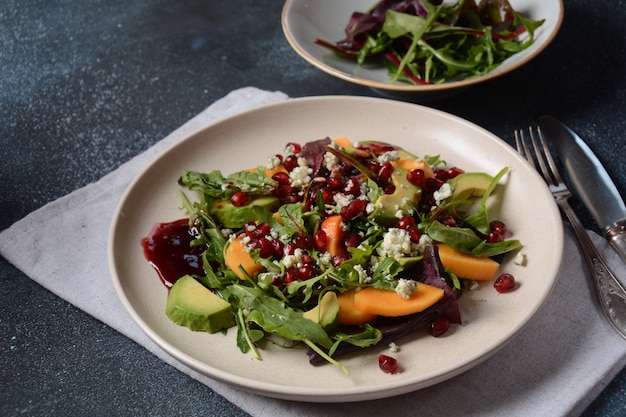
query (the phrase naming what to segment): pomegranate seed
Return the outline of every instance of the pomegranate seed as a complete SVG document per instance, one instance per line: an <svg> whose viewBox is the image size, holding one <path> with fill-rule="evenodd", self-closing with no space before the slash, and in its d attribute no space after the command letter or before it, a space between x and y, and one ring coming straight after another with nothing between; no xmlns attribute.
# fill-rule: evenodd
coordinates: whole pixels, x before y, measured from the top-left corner
<svg viewBox="0 0 626 417"><path fill-rule="evenodd" d="M378 181L381 183L386 183L391 177L394 171L394 167L393 166L390 162L385 162L381 167L378 173Z"/></svg>
<svg viewBox="0 0 626 417"><path fill-rule="evenodd" d="M464 171L464 170L460 168L456 167L452 167L447 170L447 179L451 179L465 172Z"/></svg>
<svg viewBox="0 0 626 417"><path fill-rule="evenodd" d="M300 144L292 142L288 142L285 149L285 153L291 154L290 153L296 154L296 155L300 153L302 148Z"/></svg>
<svg viewBox="0 0 626 417"><path fill-rule="evenodd" d="M320 190L320 191L322 198L325 204L332 204L333 202L333 194L331 190L327 188L324 188Z"/></svg>
<svg viewBox="0 0 626 417"><path fill-rule="evenodd" d="M281 185L288 186L290 185L290 179L289 175L285 172L281 171L279 171L272 176L272 179L276 181Z"/></svg>
<svg viewBox="0 0 626 417"><path fill-rule="evenodd" d="M411 184L422 187L423 188L425 184L425 174L423 170L421 169L414 169L416 170L411 170L407 175L407 179Z"/></svg>
<svg viewBox="0 0 626 417"><path fill-rule="evenodd" d="M489 232L486 238L487 243L495 243L502 242L504 239L502 235L498 233L491 231L493 232Z"/></svg>
<svg viewBox="0 0 626 417"><path fill-rule="evenodd" d="M400 229L408 230L416 227L416 223L414 218L410 216L404 216L400 218L399 218L396 223L396 227Z"/></svg>
<svg viewBox="0 0 626 417"><path fill-rule="evenodd" d="M447 181L448 177L447 171L442 169L437 169L433 171L435 178L442 181Z"/></svg>
<svg viewBox="0 0 626 417"><path fill-rule="evenodd" d="M514 276L511 274L506 273L497 277L494 283L494 288L500 293L504 293L512 291L516 289L517 285Z"/></svg>
<svg viewBox="0 0 626 417"><path fill-rule="evenodd" d="M299 275L297 269L292 267L293 268L288 268L285 272L283 279L283 282L288 283L290 283L298 280L299 279Z"/></svg>
<svg viewBox="0 0 626 417"><path fill-rule="evenodd" d="M331 260L331 264L336 267L338 267L340 265L344 262L350 259L350 255L348 254L339 254L334 256L333 256Z"/></svg>
<svg viewBox="0 0 626 417"><path fill-rule="evenodd" d="M284 159L283 164L286 170L290 172L299 165L298 164L297 158L298 159L295 155L289 155Z"/></svg>
<svg viewBox="0 0 626 417"><path fill-rule="evenodd" d="M295 192L295 193L290 194L285 197L282 199L284 203L289 204L299 202L301 199L301 195L300 197L299 193Z"/></svg>
<svg viewBox="0 0 626 417"><path fill-rule="evenodd" d="M267 258L271 257L274 253L274 248L271 242L265 238L261 238L253 242L252 246L260 250L259 256L263 258Z"/></svg>
<svg viewBox="0 0 626 417"><path fill-rule="evenodd" d="M273 250L273 255L277 257L281 257L284 253L284 243L277 239L273 239L269 242L271 242Z"/></svg>
<svg viewBox="0 0 626 417"><path fill-rule="evenodd" d="M323 252L326 250L327 242L327 235L324 230L319 230L314 234L313 239L313 244L315 249L319 251Z"/></svg>
<svg viewBox="0 0 626 417"><path fill-rule="evenodd" d="M311 255L307 254L303 254L301 257L300 262L305 265L313 265L315 264L315 260L314 259Z"/></svg>
<svg viewBox="0 0 626 417"><path fill-rule="evenodd" d="M249 195L245 192L241 191L238 191L233 194L230 198L231 203L236 207L241 207L246 205L250 203L251 199Z"/></svg>
<svg viewBox="0 0 626 417"><path fill-rule="evenodd" d="M344 242L345 246L348 247L356 247L360 245L363 240L363 237L356 233L350 233L346 238Z"/></svg>
<svg viewBox="0 0 626 417"><path fill-rule="evenodd" d="M338 190L343 188L344 187L344 183L342 179L338 177L334 177L332 176L328 178L327 183L328 187L332 190Z"/></svg>
<svg viewBox="0 0 626 417"><path fill-rule="evenodd" d="M379 368L385 373L394 374L398 373L400 370L396 359L387 355L382 354L378 356Z"/></svg>
<svg viewBox="0 0 626 417"><path fill-rule="evenodd" d="M430 329L430 334L435 337L438 337L446 333L449 328L450 322L447 317L440 316L431 322Z"/></svg>
<svg viewBox="0 0 626 417"><path fill-rule="evenodd" d="M354 200L347 205L341 208L340 213L341 217L345 220L352 220L360 214L365 213L367 206L367 201L358 199Z"/></svg>
<svg viewBox="0 0 626 417"><path fill-rule="evenodd" d="M344 188L344 192L348 194L350 194L354 196L358 196L359 195L361 191L359 182L357 178L350 178L346 183Z"/></svg>
<svg viewBox="0 0 626 417"><path fill-rule="evenodd" d="M506 225L501 221L496 221L498 220L490 222L489 226L491 231L497 233L501 235L504 235L506 231Z"/></svg>
<svg viewBox="0 0 626 417"><path fill-rule="evenodd" d="M392 194L394 193L396 188L395 185L391 184L387 184L384 189L384 193L387 194Z"/></svg>
<svg viewBox="0 0 626 417"><path fill-rule="evenodd" d="M314 277L316 273L315 274L315 269L313 265L307 264L308 265L303 265L299 267L298 268L298 275L300 280L307 280Z"/></svg>
<svg viewBox="0 0 626 417"><path fill-rule="evenodd" d="M418 243L420 239L421 235L421 233L417 228L413 228L408 230L410 239L413 243Z"/></svg>
<svg viewBox="0 0 626 417"><path fill-rule="evenodd" d="M305 250L313 248L313 238L309 235L299 235L294 239L293 243L294 243L296 248L303 249Z"/></svg>
<svg viewBox="0 0 626 417"><path fill-rule="evenodd" d="M425 183L425 187L428 192L432 193L435 191L439 190L444 183L444 181L439 180L435 178L428 178Z"/></svg>
<svg viewBox="0 0 626 417"><path fill-rule="evenodd" d="M291 194L296 193L297 193L297 189L288 184L284 184L286 185L280 185L276 188L274 189L273 194L276 197L281 198L285 198Z"/></svg>

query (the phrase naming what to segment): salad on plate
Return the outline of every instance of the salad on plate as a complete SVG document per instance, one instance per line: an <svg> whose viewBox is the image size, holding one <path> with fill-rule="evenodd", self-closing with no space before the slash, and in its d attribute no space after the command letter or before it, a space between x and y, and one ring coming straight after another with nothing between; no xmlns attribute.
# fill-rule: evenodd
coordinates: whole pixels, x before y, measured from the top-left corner
<svg viewBox="0 0 626 417"><path fill-rule="evenodd" d="M491 217L489 200L506 191L502 181L509 173L506 166L493 176L483 172L466 172L460 167L448 167L442 155L420 157L392 144L375 141L352 142L347 138L326 138L302 144L288 143L282 153L270 156L265 165L235 173L184 171L179 179L182 206L187 217L155 226L142 241L145 256L169 290L165 314L175 323L195 331L226 332L235 327L237 348L261 360L262 345L271 343L290 348L305 345L310 364L332 363L348 373L337 357L383 343L392 344L400 338L426 327L434 337L443 335L451 325L463 324L457 301L465 293L484 283L493 283L494 291L509 292L518 286L512 274L498 274L501 260L523 247L503 222ZM391 355L378 356L382 372L397 373L402 368Z"/></svg>

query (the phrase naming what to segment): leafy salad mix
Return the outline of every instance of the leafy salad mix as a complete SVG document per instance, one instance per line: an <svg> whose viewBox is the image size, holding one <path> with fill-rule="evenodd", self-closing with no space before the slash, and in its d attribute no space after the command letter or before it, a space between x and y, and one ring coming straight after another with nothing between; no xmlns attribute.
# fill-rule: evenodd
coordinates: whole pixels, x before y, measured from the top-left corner
<svg viewBox="0 0 626 417"><path fill-rule="evenodd" d="M289 143L283 153L270 157L267 164L225 176L219 171L208 172L184 171L178 182L188 190L181 192L183 207L187 214L186 230L191 236L190 252L200 254L201 266L191 280L220 301L220 318L216 319L215 312L202 313L188 306L198 294L176 294L189 299L173 300L178 281L170 289L168 305L177 303L183 314L169 316L174 321L189 328L225 332L228 327L236 326L238 348L261 359L260 350L265 342L289 347L305 343L311 364L330 362L346 370L335 357L400 337L442 319L449 323L462 323L456 300L478 282L492 280L502 257L521 248L520 241L511 238L503 223L490 217L488 200L492 194L504 191L501 181L508 173L506 166L495 176L448 166L440 156L418 157L401 148L382 142L351 143L347 138L331 140L327 138L303 144ZM212 327L202 328L202 320L213 320ZM199 198L189 198L189 191L196 192Z"/></svg>
<svg viewBox="0 0 626 417"><path fill-rule="evenodd" d="M346 37L336 43L319 38L315 42L339 54L356 60L360 67L368 60L379 59L387 66L393 83L401 81L419 85L442 83L487 74L508 58L530 46L534 41L534 31L543 24L545 20L533 20L525 17L513 8L508 0L482 0L477 4L475 0L461 0L453 2L437 0L381 0L366 12L353 12L345 29Z"/></svg>

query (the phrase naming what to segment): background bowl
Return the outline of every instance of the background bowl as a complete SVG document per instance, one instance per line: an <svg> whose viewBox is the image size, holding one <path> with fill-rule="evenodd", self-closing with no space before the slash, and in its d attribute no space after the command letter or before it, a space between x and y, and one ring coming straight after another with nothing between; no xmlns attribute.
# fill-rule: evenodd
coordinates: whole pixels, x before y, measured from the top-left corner
<svg viewBox="0 0 626 417"><path fill-rule="evenodd" d="M356 64L356 60L341 57L326 48L314 43L317 38L332 42L345 38L345 27L352 13L356 11L365 12L375 4L377 0L287 0L284 6L282 16L282 27L288 42L300 56L319 69L331 75L352 83L370 87L383 96L412 101L425 101L431 99L440 99L459 92L468 87L503 75L527 63L545 49L558 32L563 18L563 4L561 0L509 0L515 10L532 19L545 19L544 24L536 30L534 43L528 48L510 57L494 70L484 75L462 80L433 85L411 85L403 83L392 84L386 68L382 65L367 65L360 67Z"/></svg>

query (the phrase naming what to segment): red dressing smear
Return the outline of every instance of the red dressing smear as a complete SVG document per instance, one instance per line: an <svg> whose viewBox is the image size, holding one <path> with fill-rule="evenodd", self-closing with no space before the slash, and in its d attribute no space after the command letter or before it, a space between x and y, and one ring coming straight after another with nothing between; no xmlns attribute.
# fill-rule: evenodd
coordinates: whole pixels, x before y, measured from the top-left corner
<svg viewBox="0 0 626 417"><path fill-rule="evenodd" d="M167 223L156 223L153 227L148 236L141 240L141 244L143 248L145 257L157 272L164 285L169 288L182 276L190 274L204 275L201 256L202 250L199 248L191 248L190 243L194 238L190 232L188 224L188 219L181 219Z"/></svg>

